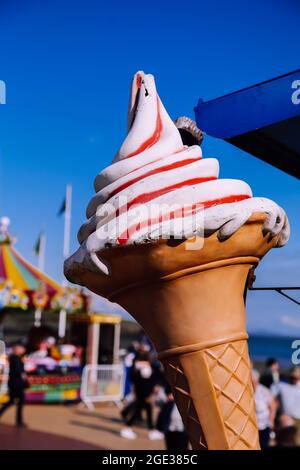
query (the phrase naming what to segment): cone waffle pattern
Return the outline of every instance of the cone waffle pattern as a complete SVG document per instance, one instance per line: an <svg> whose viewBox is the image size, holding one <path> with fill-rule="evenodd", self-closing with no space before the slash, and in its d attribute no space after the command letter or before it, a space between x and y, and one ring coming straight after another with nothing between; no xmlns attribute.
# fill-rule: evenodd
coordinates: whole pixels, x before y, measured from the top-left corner
<svg viewBox="0 0 300 470"><path fill-rule="evenodd" d="M235 450L259 449L255 409L251 380L247 341L241 340L212 347L192 354L192 361L199 361L199 367L206 365L205 378L213 387L213 405L216 409L224 426L222 431L218 425L212 431L215 435L219 432L224 434L224 448ZM170 383L173 388L176 402L181 413L188 433L194 437L192 444L194 449L203 449L212 448L209 444L211 435L205 434L205 427L198 418L190 391L189 386L180 355L163 360ZM205 409L206 416L210 413L210 409ZM201 408L201 399L199 405Z"/></svg>
<svg viewBox="0 0 300 470"><path fill-rule="evenodd" d="M172 387L176 404L182 417L184 424L194 450L208 450L207 443L206 443L200 421L197 415L190 392L189 385L185 375L180 364L180 356L174 356L168 361L163 361L169 382Z"/></svg>

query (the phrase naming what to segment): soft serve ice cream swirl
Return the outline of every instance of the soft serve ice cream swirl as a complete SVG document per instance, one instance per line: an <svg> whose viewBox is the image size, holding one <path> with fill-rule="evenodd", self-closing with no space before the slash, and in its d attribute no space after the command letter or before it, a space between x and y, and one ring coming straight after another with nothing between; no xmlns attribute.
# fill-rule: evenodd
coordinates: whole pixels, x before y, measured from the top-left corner
<svg viewBox="0 0 300 470"><path fill-rule="evenodd" d="M130 97L128 117L128 134L112 164L101 172L95 179L95 194L87 208L87 222L80 228L78 236L81 247L66 263L83 263L90 269L99 269L108 275L109 269L104 259L95 254L106 248L113 246L144 242L172 236L179 238L188 238L200 232L200 227L195 226L197 212L204 214L204 229L205 235L217 230L219 239L229 238L255 212L265 212L268 216L263 228L273 236L280 234L278 246L283 245L289 238L289 227L287 218L283 209L269 199L261 198L253 198L250 187L244 181L228 179L218 179L219 171L218 161L213 158L202 159L201 146L195 145L188 147L184 145L180 133L166 111L157 93L153 76L139 72L134 75ZM159 207L159 212L155 216L151 210L154 206Z"/></svg>

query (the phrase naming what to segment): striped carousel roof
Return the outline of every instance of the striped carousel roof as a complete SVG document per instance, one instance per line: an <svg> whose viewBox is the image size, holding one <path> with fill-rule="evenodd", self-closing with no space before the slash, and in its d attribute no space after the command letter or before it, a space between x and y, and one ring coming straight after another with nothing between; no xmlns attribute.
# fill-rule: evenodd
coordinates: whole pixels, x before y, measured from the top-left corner
<svg viewBox="0 0 300 470"><path fill-rule="evenodd" d="M14 287L27 291L35 291L42 282L45 286L50 297L61 290L61 286L36 268L18 253L13 246L14 240L9 236L8 232L4 230L2 225L2 230L0 230L0 280L12 281Z"/></svg>

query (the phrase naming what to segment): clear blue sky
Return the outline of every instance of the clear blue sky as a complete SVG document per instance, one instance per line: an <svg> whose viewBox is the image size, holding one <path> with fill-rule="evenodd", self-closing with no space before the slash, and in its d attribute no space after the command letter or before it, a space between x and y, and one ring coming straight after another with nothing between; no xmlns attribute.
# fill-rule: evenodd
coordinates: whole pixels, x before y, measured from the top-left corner
<svg viewBox="0 0 300 470"><path fill-rule="evenodd" d="M132 74L139 69L155 74L160 95L173 118L184 114L193 117L193 108L200 96L206 100L299 68L299 23L300 7L297 1L261 0L229 1L153 0L149 2L116 0L112 1L0 0L0 78L7 84L7 104L0 107L0 214L7 215L12 219L11 231L19 237L17 249L34 263L33 247L40 229L45 223L47 235L46 271L59 281L62 277L62 254L63 220L56 217L67 183L73 184L72 250L77 247L76 233L85 216L85 207L92 194L94 177L101 169L109 164L124 136L129 85ZM221 141L205 138L204 155L218 157L221 167L221 177L236 177L246 180L251 186L255 195L270 197L286 208L291 221L292 237L288 247L270 253L257 271L257 285L300 285L299 206L299 181ZM248 304L248 322L251 330L262 330L300 335L300 308L274 294L251 293Z"/></svg>

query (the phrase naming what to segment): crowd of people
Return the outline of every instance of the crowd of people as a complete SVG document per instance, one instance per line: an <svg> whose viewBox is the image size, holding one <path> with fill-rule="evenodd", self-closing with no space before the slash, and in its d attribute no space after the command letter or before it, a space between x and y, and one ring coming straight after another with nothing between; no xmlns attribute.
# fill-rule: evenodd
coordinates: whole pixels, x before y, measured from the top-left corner
<svg viewBox="0 0 300 470"><path fill-rule="evenodd" d="M121 437L128 439L135 439L137 435L132 426L142 419L142 413L146 413L149 439L165 439L167 450L185 450L189 448L188 438L181 417L177 408L170 388L166 380L161 367L150 344L146 342L140 342L132 345L124 359L126 370L126 376L125 405L122 411L122 418L124 425L121 430ZM265 368L261 373L252 366L251 375L255 400L260 443L262 450L271 447L295 447L300 446L300 367L294 367L285 375L281 374L279 362L273 358L269 358L265 364Z"/></svg>
<svg viewBox="0 0 300 470"><path fill-rule="evenodd" d="M274 357L267 360L265 369L261 375L257 370L252 369L252 379L256 406L256 410L260 439L260 444L262 449L266 449L270 446L287 447L293 447L300 446L300 367L294 367L285 375L281 374L279 362Z"/></svg>
<svg viewBox="0 0 300 470"><path fill-rule="evenodd" d="M124 359L126 370L125 405L121 414L124 425L120 433L123 438L130 439L135 439L137 435L132 428L133 425L142 419L143 410L146 414L149 440L158 440L165 439L167 449L172 450L183 451L188 449L188 438L180 415L175 403L170 387L167 382L161 365L156 356L150 343L145 338L144 342L137 342L132 345ZM158 412L154 414L154 407Z"/></svg>
<svg viewBox="0 0 300 470"><path fill-rule="evenodd" d="M189 447L189 443L182 419L175 403L171 389L166 380L161 363L157 359L151 344L144 335L140 341L134 342L128 350L123 358L126 379L125 384L125 394L121 416L123 424L120 433L123 439L134 439L138 436L133 429L134 425L141 422L145 414L149 440L165 440L167 450L186 451ZM279 362L273 358L269 358L265 364L265 368L261 373L252 366L251 374L255 400L260 443L262 450L271 447L295 447L300 446L300 367L294 367L285 375L281 373ZM0 417L11 406L16 405L16 425L24 428L23 413L23 408L25 400L25 390L28 385L28 378L25 365L25 356L26 350L22 343L16 343L13 347L9 356L9 378L8 383L9 399L0 409ZM54 343L42 342L40 349L33 355L40 358L56 351ZM73 352L73 359L78 356Z"/></svg>

